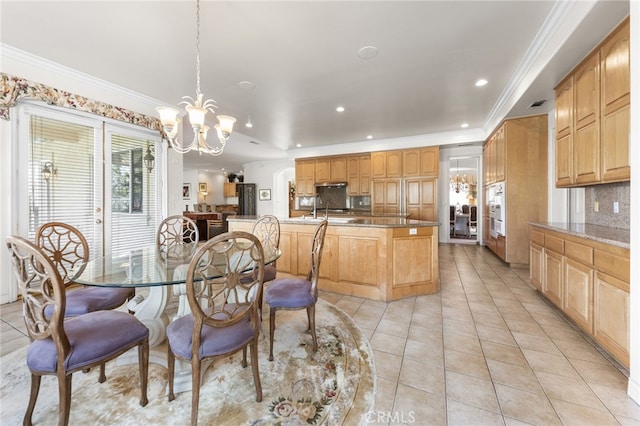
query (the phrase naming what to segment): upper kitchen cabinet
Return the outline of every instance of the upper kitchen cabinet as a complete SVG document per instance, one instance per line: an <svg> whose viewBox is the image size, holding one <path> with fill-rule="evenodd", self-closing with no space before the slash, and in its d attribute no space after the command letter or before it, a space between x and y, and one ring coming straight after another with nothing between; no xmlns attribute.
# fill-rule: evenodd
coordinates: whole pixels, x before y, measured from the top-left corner
<svg viewBox="0 0 640 426"><path fill-rule="evenodd" d="M604 42L600 49L600 77L601 139L602 153L601 164L602 178L603 182L624 181L630 180L629 152L630 112L630 24L628 17Z"/></svg>
<svg viewBox="0 0 640 426"><path fill-rule="evenodd" d="M404 150L402 162L403 172L403 177L437 177L439 172L439 147L428 147L426 148L412 149Z"/></svg>
<svg viewBox="0 0 640 426"><path fill-rule="evenodd" d="M296 196L311 196L315 195L315 181L316 163L315 159L307 159L303 160L296 160L295 164L296 186Z"/></svg>
<svg viewBox="0 0 640 426"><path fill-rule="evenodd" d="M316 182L322 182L322 183L331 181L331 161L329 157L322 157L316 159L315 164L315 178Z"/></svg>
<svg viewBox="0 0 640 426"><path fill-rule="evenodd" d="M330 163L330 182L345 182L347 179L347 156L340 156L338 157L332 157Z"/></svg>
<svg viewBox="0 0 640 426"><path fill-rule="evenodd" d="M370 195L371 191L371 154L359 154L355 155L347 156L347 187L348 195L355 196Z"/></svg>
<svg viewBox="0 0 640 426"><path fill-rule="evenodd" d="M611 182L628 181L630 177L629 156L630 103L629 30L629 18L627 18L566 77L556 87L556 187L584 186Z"/></svg>
<svg viewBox="0 0 640 426"><path fill-rule="evenodd" d="M383 178L397 178L402 177L403 170L402 167L402 158L403 154L401 150L389 151L375 152L371 153L371 165L372 179Z"/></svg>

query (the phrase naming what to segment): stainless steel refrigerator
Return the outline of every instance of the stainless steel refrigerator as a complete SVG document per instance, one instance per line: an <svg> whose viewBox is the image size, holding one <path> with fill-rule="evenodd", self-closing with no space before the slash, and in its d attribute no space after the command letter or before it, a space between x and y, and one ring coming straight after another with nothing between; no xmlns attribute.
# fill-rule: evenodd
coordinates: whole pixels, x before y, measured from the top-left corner
<svg viewBox="0 0 640 426"><path fill-rule="evenodd" d="M238 205L238 215L256 215L256 184L252 183L237 183Z"/></svg>

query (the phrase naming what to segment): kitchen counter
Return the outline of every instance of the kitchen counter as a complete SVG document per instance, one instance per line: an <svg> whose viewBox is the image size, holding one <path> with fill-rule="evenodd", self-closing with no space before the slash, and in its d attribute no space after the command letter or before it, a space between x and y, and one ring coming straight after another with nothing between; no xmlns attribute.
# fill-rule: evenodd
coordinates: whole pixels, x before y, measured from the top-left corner
<svg viewBox="0 0 640 426"><path fill-rule="evenodd" d="M630 249L630 231L622 229L590 224L580 223L573 224L557 222L547 222L541 223L529 222L530 225L554 231L562 232L571 235L627 249Z"/></svg>
<svg viewBox="0 0 640 426"><path fill-rule="evenodd" d="M407 297L437 293L440 288L438 254L438 222L419 221L396 216L376 217L350 217L342 215L335 216L329 215L320 271L319 289L337 293L384 301L396 300ZM280 247L282 254L277 263L278 275L306 276L309 269L309 250L316 226L323 219L303 218L280 218ZM233 216L228 218L229 230L250 231L257 216Z"/></svg>
<svg viewBox="0 0 640 426"><path fill-rule="evenodd" d="M407 227L438 227L440 222L423 221L411 219L400 216L369 216L329 215L328 219L329 225L356 227L400 228ZM278 218L281 224L312 225L316 225L324 218L319 216L317 219L310 217ZM229 220L250 222L253 223L257 218L257 216L236 216L227 218Z"/></svg>

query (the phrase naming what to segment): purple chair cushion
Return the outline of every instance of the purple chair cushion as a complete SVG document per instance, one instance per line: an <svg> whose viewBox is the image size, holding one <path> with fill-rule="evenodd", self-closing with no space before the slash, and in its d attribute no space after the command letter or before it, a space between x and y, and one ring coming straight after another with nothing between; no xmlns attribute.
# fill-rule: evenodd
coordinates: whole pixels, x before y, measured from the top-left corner
<svg viewBox="0 0 640 426"><path fill-rule="evenodd" d="M247 344L254 336L254 330L251 322L247 316L247 321L239 321L238 323L224 327L215 327L204 325L201 334L201 343L199 352L200 358L208 357L228 353L241 348ZM188 314L172 322L167 328L167 338L172 351L176 355L185 359L191 359L192 355L192 340L194 324L194 318L192 314Z"/></svg>
<svg viewBox="0 0 640 426"><path fill-rule="evenodd" d="M66 320L63 325L71 347L71 351L64 363L66 371L79 369L87 365L94 364L116 353L122 349L148 337L149 331L137 318L130 314L119 311L97 311ZM27 352L27 364L33 373L55 373L56 369L58 356L54 342L52 338L37 340L31 343Z"/></svg>
<svg viewBox="0 0 640 426"><path fill-rule="evenodd" d="M66 302L65 317L73 317L96 311L115 309L125 303L134 290L130 288L87 287L80 288L71 290L66 292ZM50 318L53 312L53 306L50 305L45 308L45 317Z"/></svg>
<svg viewBox="0 0 640 426"><path fill-rule="evenodd" d="M265 299L271 308L301 308L309 306L315 303L315 298L311 291L311 282L302 278L292 277L273 280L265 292Z"/></svg>

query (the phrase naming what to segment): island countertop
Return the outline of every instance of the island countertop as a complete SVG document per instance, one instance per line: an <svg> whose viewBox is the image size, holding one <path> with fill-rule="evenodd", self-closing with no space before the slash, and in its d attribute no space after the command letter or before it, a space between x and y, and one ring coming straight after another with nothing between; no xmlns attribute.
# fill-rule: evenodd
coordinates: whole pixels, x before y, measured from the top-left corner
<svg viewBox="0 0 640 426"><path fill-rule="evenodd" d="M530 222L530 225L554 231L557 231L583 238L604 243L623 248L630 249L630 231L622 229L598 225L579 223L545 222L542 223Z"/></svg>
<svg viewBox="0 0 640 426"><path fill-rule="evenodd" d="M328 219L329 225L355 227L401 228L402 227L438 227L440 223L431 221L424 221L395 216L357 217L340 215L336 216L329 215ZM314 219L309 217L297 217L295 218L278 218L281 224L308 225L314 225L319 223L323 218ZM227 221L254 222L258 216L236 216L227 217Z"/></svg>

